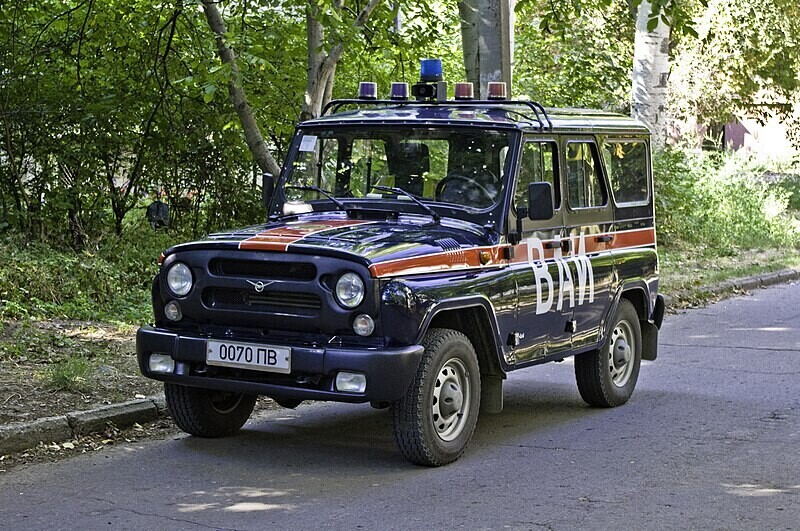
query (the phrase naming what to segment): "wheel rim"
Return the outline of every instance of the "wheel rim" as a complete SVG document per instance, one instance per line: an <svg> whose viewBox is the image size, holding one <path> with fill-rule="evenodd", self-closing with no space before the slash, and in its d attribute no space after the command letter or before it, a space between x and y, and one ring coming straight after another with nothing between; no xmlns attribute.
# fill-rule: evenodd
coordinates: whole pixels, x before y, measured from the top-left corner
<svg viewBox="0 0 800 531"><path fill-rule="evenodd" d="M231 412L242 402L243 394L239 393L213 392L209 397L209 402L212 408L219 414L226 414Z"/></svg>
<svg viewBox="0 0 800 531"><path fill-rule="evenodd" d="M432 419L437 435L444 441L452 441L461 434L469 416L471 392L469 373L464 363L456 358L452 358L444 364L437 375L433 389L432 412Z"/></svg>
<svg viewBox="0 0 800 531"><path fill-rule="evenodd" d="M629 381L633 371L634 365L634 357L635 347L633 330L631 325L627 320L622 320L617 324L612 332L607 353L607 358L609 371L612 383L618 387L624 387Z"/></svg>

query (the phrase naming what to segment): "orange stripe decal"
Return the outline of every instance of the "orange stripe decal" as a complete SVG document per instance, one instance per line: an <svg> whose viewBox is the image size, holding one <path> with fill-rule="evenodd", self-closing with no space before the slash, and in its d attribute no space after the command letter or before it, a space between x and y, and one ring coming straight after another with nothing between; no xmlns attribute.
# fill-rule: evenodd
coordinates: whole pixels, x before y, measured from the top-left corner
<svg viewBox="0 0 800 531"><path fill-rule="evenodd" d="M504 244L442 252L417 257L389 260L371 265L369 269L374 278L429 273L453 270L496 267L509 264L528 263L528 241L523 241L513 247L513 257L510 261L504 258L504 248L511 246ZM589 254L607 250L616 250L655 245L655 228L583 235L585 252ZM533 260L545 260L554 259L558 249L544 248L543 256L539 256L538 250L534 251ZM571 252L561 255L565 258L578 255L580 235L572 236ZM488 252L490 256L488 260L481 261L481 252ZM542 240L543 245L557 240ZM605 241L608 236L612 237L609 241ZM571 238L562 238L563 241Z"/></svg>
<svg viewBox="0 0 800 531"><path fill-rule="evenodd" d="M503 248L508 245L480 247L435 253L417 257L413 257L391 260L374 264L369 267L371 274L375 277L393 276L401 274L414 274L482 267L496 266L506 262L503 258ZM489 260L481 260L481 252L489 252Z"/></svg>
<svg viewBox="0 0 800 531"><path fill-rule="evenodd" d="M328 220L315 222L297 222L285 226L269 229L239 243L239 249L250 250L275 251L286 251L288 246L310 235L337 228L347 227L370 223L369 221L340 220Z"/></svg>

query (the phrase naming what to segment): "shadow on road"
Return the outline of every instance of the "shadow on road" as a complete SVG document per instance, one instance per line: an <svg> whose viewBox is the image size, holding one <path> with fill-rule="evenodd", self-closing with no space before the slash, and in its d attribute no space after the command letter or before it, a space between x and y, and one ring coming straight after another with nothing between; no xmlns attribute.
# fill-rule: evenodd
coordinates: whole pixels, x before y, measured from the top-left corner
<svg viewBox="0 0 800 531"><path fill-rule="evenodd" d="M374 410L368 405L349 405L317 403L302 405L295 410L270 411L251 421L234 437L216 440L187 437L180 439L181 450L222 459L235 466L269 467L275 463L285 466L301 468L307 474L330 471L332 465L360 474L389 466L403 469L418 468L405 462L398 452L393 442L390 410ZM498 415L481 415L472 443L466 454L477 454L494 445L516 445L521 438L530 443L540 433L547 433L561 425L575 422L603 411L584 406L573 386L543 382L511 382L507 388L504 411Z"/></svg>

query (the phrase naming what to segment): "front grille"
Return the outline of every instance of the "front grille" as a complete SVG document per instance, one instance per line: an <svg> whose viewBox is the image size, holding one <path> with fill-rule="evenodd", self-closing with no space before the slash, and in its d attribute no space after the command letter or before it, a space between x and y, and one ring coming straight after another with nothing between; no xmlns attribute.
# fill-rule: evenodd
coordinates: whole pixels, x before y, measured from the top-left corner
<svg viewBox="0 0 800 531"><path fill-rule="evenodd" d="M317 271L314 264L308 263L249 260L240 260L225 258L217 258L210 261L209 268L212 273L219 276L226 276L243 277L259 279L276 279L309 281L316 278Z"/></svg>
<svg viewBox="0 0 800 531"><path fill-rule="evenodd" d="M266 291L259 293L252 289L235 289L214 287L203 291L203 301L206 307L214 309L227 310L238 310L252 312L277 313L283 314L306 315L312 316L318 313L322 305L320 298L316 294L273 291Z"/></svg>

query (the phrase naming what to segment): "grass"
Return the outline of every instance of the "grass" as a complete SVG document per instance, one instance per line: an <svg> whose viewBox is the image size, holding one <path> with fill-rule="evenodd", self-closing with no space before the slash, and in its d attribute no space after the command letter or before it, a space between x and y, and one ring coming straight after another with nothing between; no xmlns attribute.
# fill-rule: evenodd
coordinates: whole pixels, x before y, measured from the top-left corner
<svg viewBox="0 0 800 531"><path fill-rule="evenodd" d="M680 295L688 300L699 302L710 298L705 292L704 288L731 279L748 277L789 268L800 268L800 250L793 248L737 249L721 255L712 252L698 253L690 247L662 247L658 248L661 272L660 292L672 295Z"/></svg>
<svg viewBox="0 0 800 531"><path fill-rule="evenodd" d="M81 358L69 358L47 366L39 373L39 377L43 379L47 387L54 390L80 393L89 389L92 387L92 380L91 376L95 368L88 360Z"/></svg>

